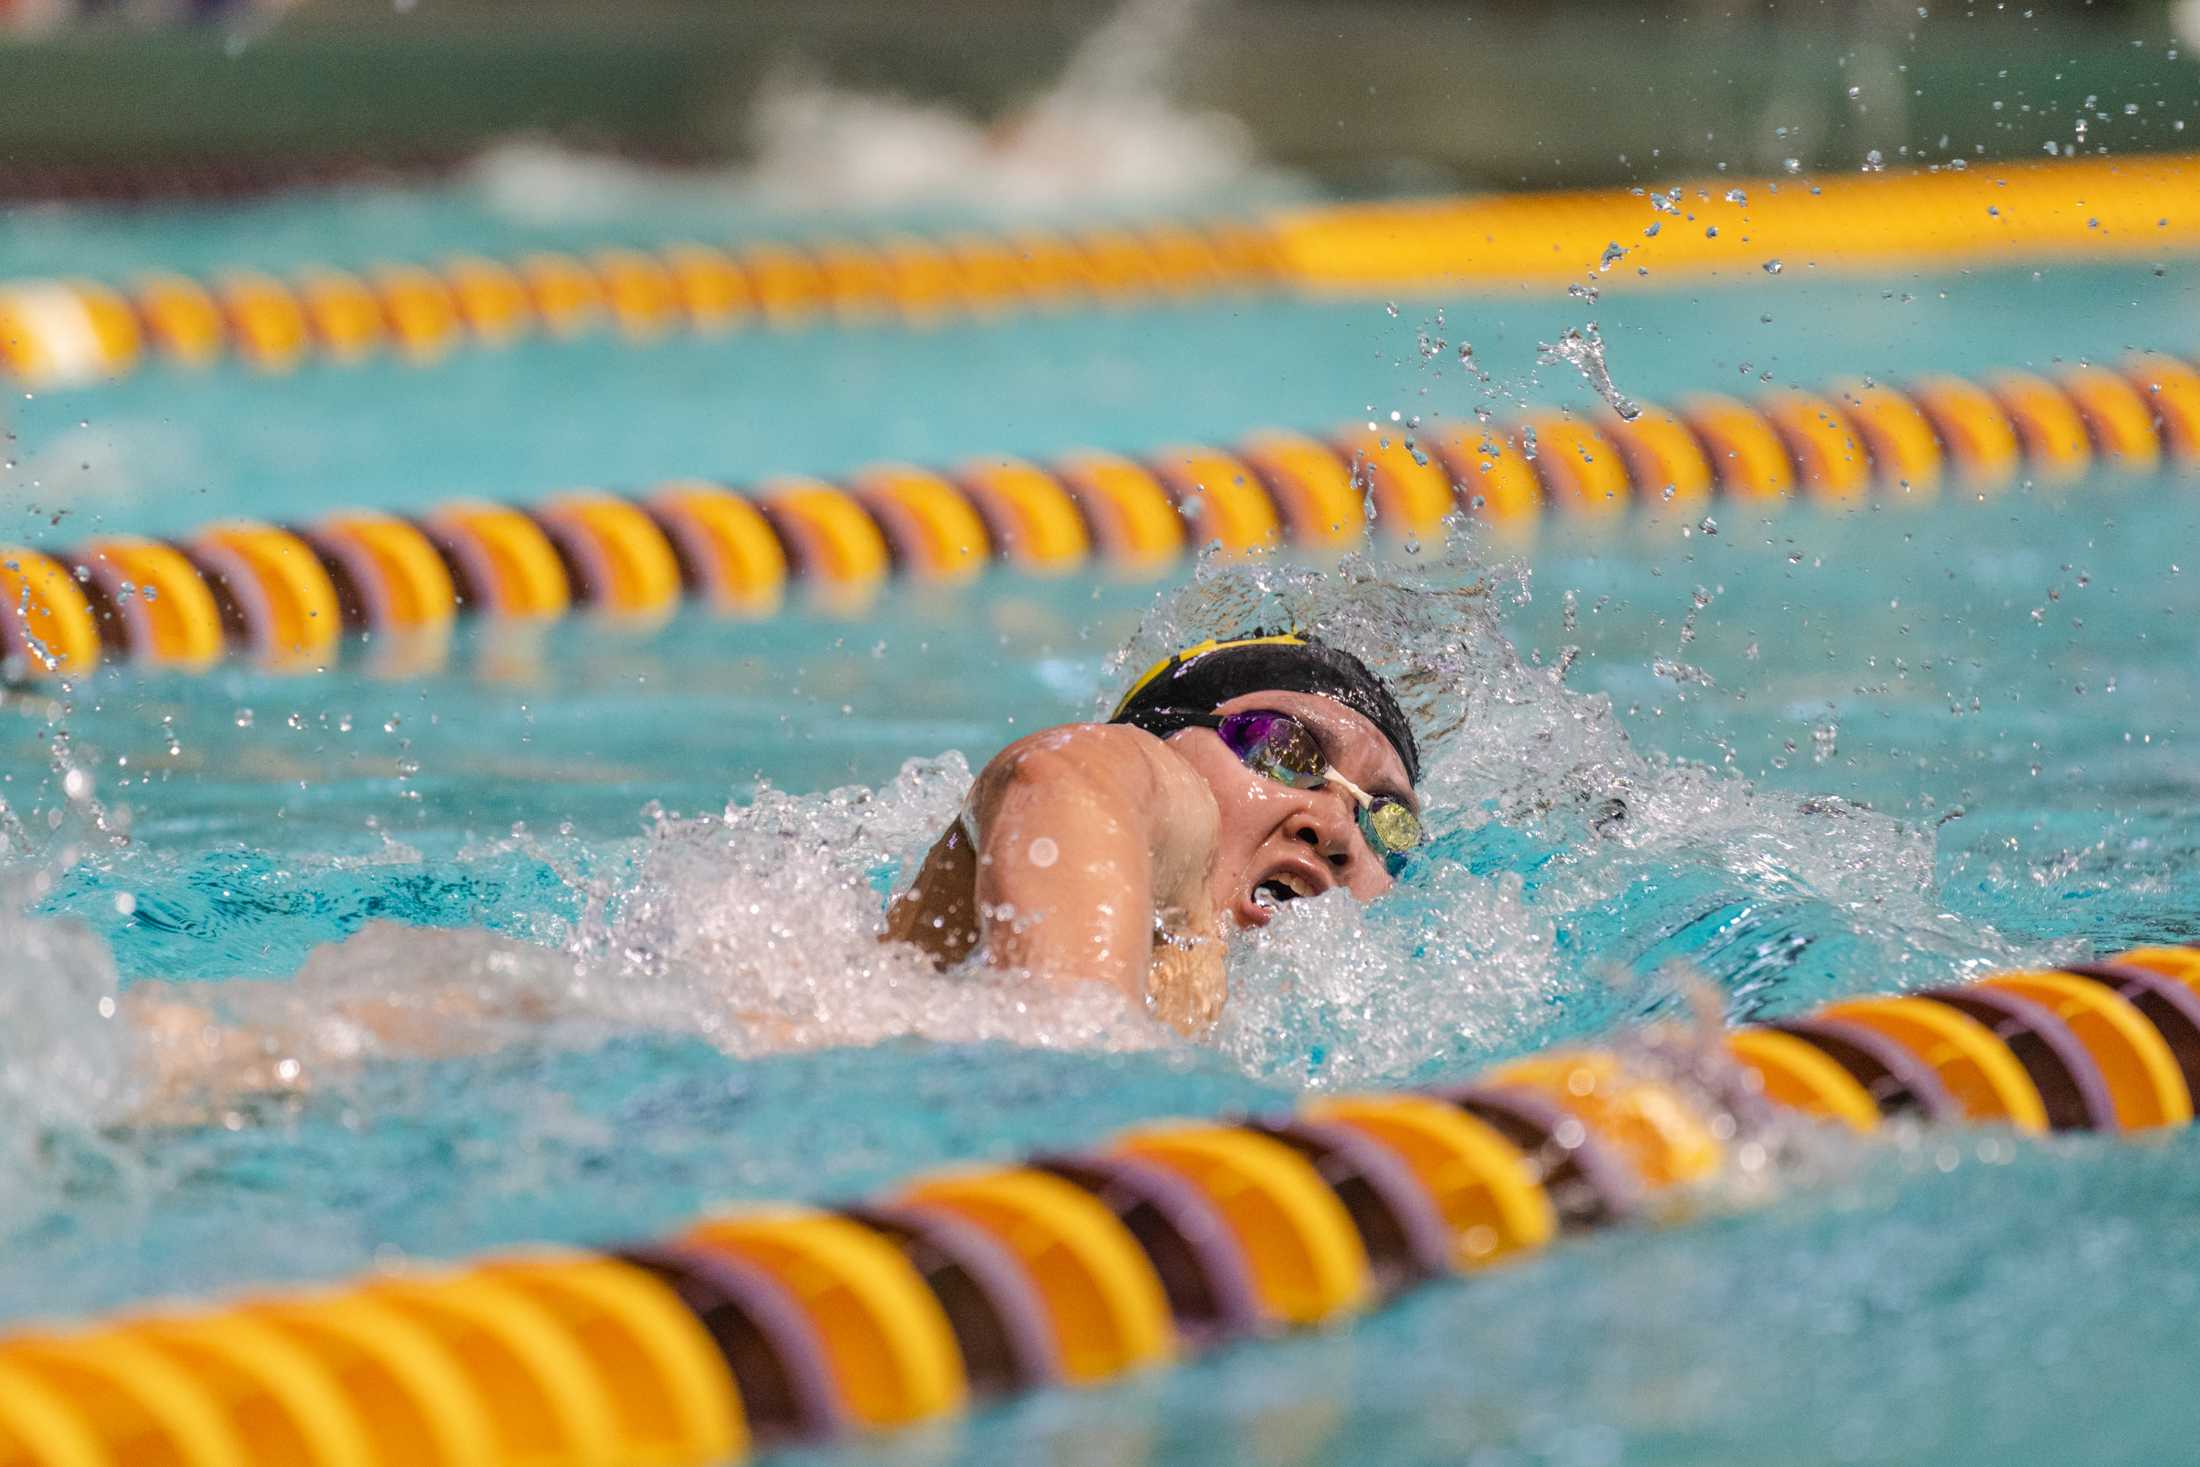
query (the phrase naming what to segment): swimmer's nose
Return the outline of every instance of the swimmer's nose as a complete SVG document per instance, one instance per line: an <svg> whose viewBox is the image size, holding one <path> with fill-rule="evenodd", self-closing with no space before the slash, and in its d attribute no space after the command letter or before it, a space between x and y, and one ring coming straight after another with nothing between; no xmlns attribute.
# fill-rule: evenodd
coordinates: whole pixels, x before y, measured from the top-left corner
<svg viewBox="0 0 2200 1467"><path fill-rule="evenodd" d="M1321 856L1338 884L1346 886L1359 901L1370 901L1387 893L1395 883L1383 862L1376 857L1358 828L1356 803L1348 795L1333 786L1321 791L1307 793L1299 809L1285 823L1284 834L1313 848Z"/></svg>
<svg viewBox="0 0 2200 1467"><path fill-rule="evenodd" d="M1340 883L1350 883L1355 873L1353 869L1360 854L1357 826L1346 800L1332 790L1305 802L1286 824L1286 835L1314 848L1330 867Z"/></svg>

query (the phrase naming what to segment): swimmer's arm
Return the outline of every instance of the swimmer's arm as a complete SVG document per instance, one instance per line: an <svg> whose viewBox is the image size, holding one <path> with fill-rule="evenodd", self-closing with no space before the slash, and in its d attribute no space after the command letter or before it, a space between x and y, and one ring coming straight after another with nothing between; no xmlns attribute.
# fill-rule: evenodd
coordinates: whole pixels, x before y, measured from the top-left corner
<svg viewBox="0 0 2200 1467"><path fill-rule="evenodd" d="M979 777L968 810L977 841L957 827L936 845L914 887L890 913L889 931L951 961L982 939L987 962L1065 985L1097 978L1143 1006L1151 990L1164 1016L1182 1024L1213 1004L1188 997L1187 988L1219 983L1219 943L1206 889L1220 820L1211 794L1196 772L1149 733L1123 726L1075 725L1028 736L997 755ZM1164 929L1195 946L1156 951L1156 918ZM1212 964L1218 971L1194 986L1189 970Z"/></svg>
<svg viewBox="0 0 2200 1467"><path fill-rule="evenodd" d="M1046 731L1012 744L981 773L970 807L979 839L975 892L989 962L1064 983L1099 979L1143 1006L1154 975L1156 926L1181 934L1211 927L1204 890L1220 820L1211 794L1194 770L1149 733L1125 726L1083 725Z"/></svg>
<svg viewBox="0 0 2200 1467"><path fill-rule="evenodd" d="M294 1057L286 1056L260 1032L217 1015L213 1007L179 995L196 985L163 983L135 986L120 995L116 1016L131 1028L141 1047L144 1121L188 1121L195 1110L248 1094L272 1093L293 1088L301 1077Z"/></svg>
<svg viewBox="0 0 2200 1467"><path fill-rule="evenodd" d="M148 983L132 987L120 996L116 1016L134 1030L142 1058L144 1083L142 1121L188 1123L204 1119L205 1113L247 1096L304 1092L335 1072L347 1072L369 1055L445 1058L492 1049L496 1026L510 1022L537 1024L549 1016L541 1002L524 995L490 1003L481 994L455 984L399 998L346 997L329 1001L289 983L234 979L215 983Z"/></svg>

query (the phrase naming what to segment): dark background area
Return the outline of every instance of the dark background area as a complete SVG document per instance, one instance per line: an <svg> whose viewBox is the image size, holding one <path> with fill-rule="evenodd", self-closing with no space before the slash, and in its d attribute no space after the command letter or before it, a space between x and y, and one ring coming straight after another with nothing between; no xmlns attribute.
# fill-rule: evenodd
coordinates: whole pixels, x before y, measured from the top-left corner
<svg viewBox="0 0 2200 1467"><path fill-rule="evenodd" d="M1118 6L1093 0L747 0L413 0L304 0L292 5L14 10L0 0L0 191L17 197L237 191L296 179L435 169L513 135L677 164L739 161L753 146L754 98L772 78L792 75L951 107L1005 127L1061 79L1085 40L1115 17L1130 45L1083 71L1081 85L1142 87L1243 121L1260 156L1345 191L1595 183L1705 171L1773 172L1792 159L1810 170L2043 155L2049 147L2123 152L2200 144L2200 47L2176 32L2200 28L2200 7L2177 0L1926 0L1689 0L1685 3L1510 3L1506 0L1242 0Z"/></svg>

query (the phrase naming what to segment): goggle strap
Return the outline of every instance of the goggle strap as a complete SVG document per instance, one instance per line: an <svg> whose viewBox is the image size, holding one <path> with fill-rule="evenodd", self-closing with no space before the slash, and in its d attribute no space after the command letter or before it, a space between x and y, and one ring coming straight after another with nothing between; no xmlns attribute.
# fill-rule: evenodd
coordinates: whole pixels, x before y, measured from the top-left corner
<svg viewBox="0 0 2200 1467"><path fill-rule="evenodd" d="M1340 787L1349 794L1362 810L1373 809L1374 797L1331 766L1325 770L1325 778L1330 782Z"/></svg>

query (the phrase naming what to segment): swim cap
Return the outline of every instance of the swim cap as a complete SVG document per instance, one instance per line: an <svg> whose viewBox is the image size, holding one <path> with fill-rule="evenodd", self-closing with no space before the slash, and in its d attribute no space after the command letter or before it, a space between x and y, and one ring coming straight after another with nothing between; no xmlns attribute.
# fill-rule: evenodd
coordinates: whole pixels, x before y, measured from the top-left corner
<svg viewBox="0 0 2200 1467"><path fill-rule="evenodd" d="M1320 695L1334 699L1368 718L1396 749L1411 783L1419 783L1419 752L1411 725L1387 686L1356 657L1343 650L1299 634L1260 634L1233 640L1210 639L1172 655L1150 668L1121 698L1108 721L1141 726L1142 716L1161 709L1211 710L1243 694L1271 689Z"/></svg>

